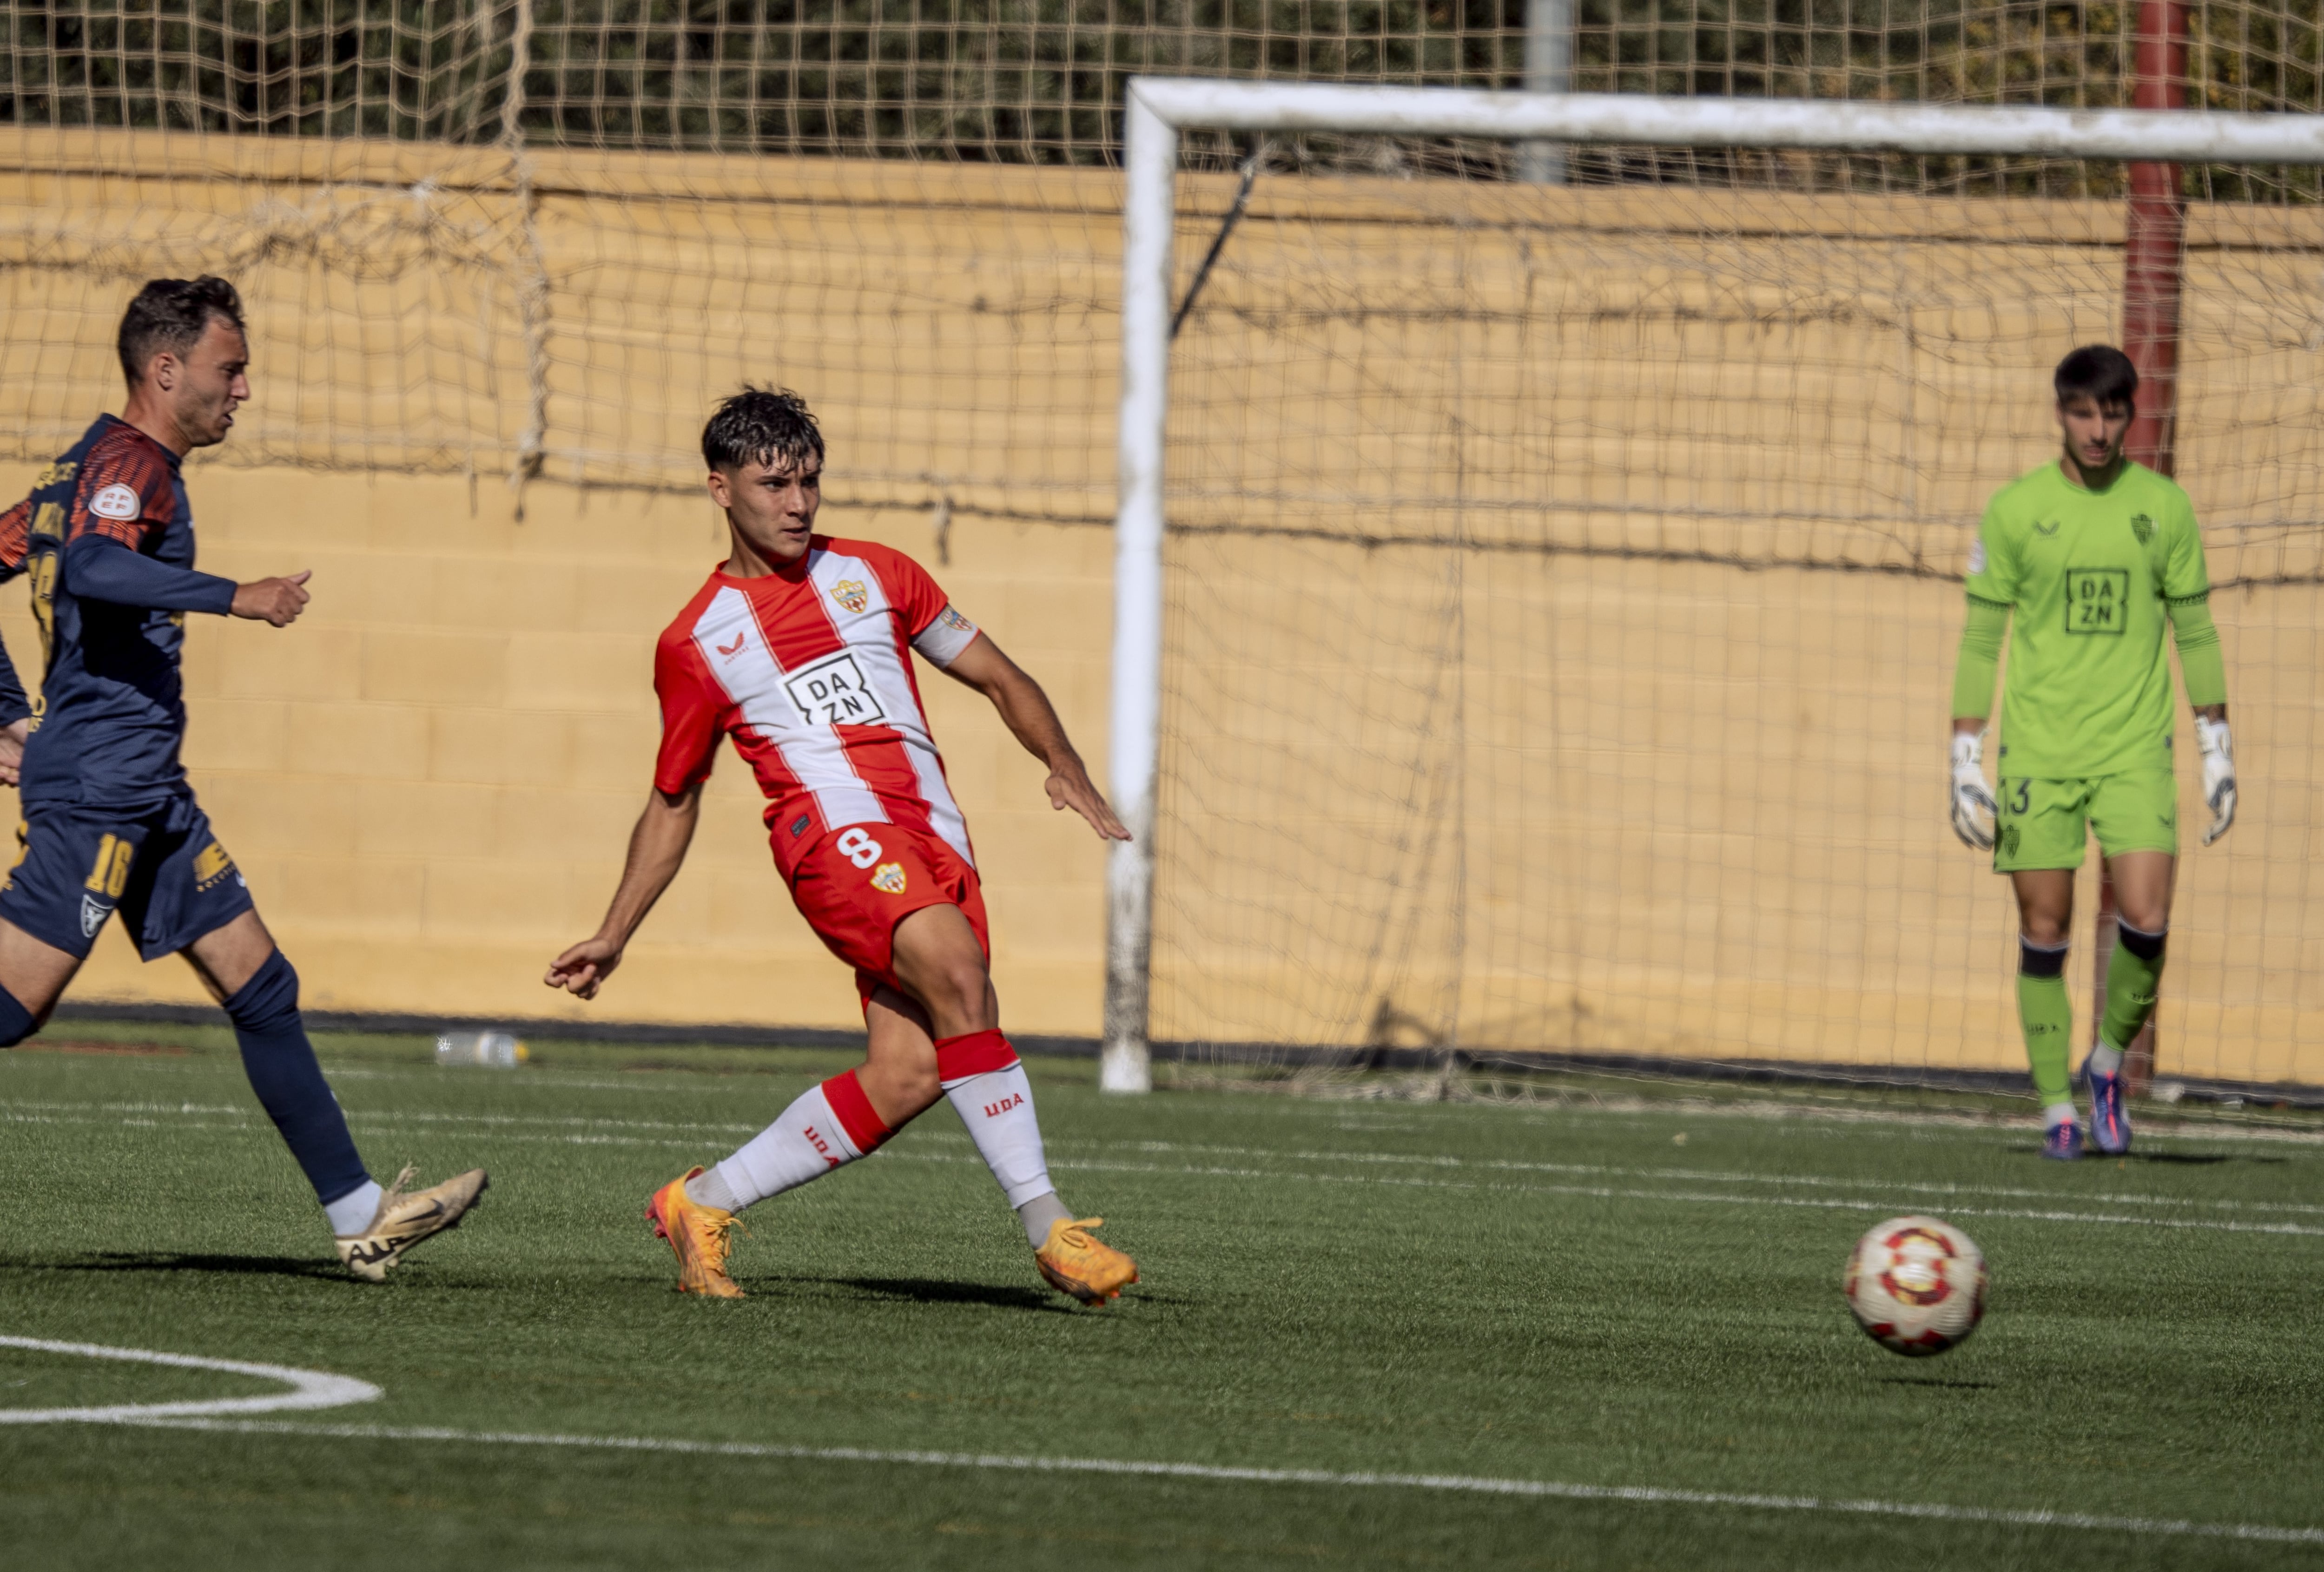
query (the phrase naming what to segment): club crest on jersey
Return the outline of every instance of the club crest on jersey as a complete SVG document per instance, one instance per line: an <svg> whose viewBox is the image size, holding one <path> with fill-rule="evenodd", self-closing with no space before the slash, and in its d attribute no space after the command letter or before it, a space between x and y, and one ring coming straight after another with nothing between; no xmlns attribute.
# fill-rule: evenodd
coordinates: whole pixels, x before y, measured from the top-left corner
<svg viewBox="0 0 2324 1572"><path fill-rule="evenodd" d="M861 613L866 610L869 599L867 588L862 582L852 580L840 580L831 587L830 593L834 600L850 613Z"/></svg>
<svg viewBox="0 0 2324 1572"><path fill-rule="evenodd" d="M110 905L99 902L85 893L81 897L79 916L81 932L85 937L94 938L114 909Z"/></svg>
<svg viewBox="0 0 2324 1572"><path fill-rule="evenodd" d="M2135 538L2142 547L2151 540L2154 532L2154 522L2149 514L2142 513L2133 514L2130 519L2130 526Z"/></svg>
<svg viewBox="0 0 2324 1572"><path fill-rule="evenodd" d="M88 504L89 511L100 517L118 521L133 521L140 517L142 507L137 492L127 485L115 483L101 488L90 499Z"/></svg>
<svg viewBox="0 0 2324 1572"><path fill-rule="evenodd" d="M908 881L906 873L899 862L881 863L872 873L870 882L874 888L891 895L901 896L906 892Z"/></svg>

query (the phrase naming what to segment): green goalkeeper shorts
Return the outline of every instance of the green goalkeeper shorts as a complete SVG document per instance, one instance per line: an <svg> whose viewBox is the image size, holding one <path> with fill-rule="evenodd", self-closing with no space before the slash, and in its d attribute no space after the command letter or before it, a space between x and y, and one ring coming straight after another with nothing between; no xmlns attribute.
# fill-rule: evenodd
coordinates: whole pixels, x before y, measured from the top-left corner
<svg viewBox="0 0 2324 1572"><path fill-rule="evenodd" d="M2157 850L2174 856L2179 852L2176 823L2177 782L2170 768L2159 768L2086 779L2052 780L2005 777L1998 781L1994 866L1998 872L2080 869L2089 832L2095 832L2106 857L2138 850Z"/></svg>

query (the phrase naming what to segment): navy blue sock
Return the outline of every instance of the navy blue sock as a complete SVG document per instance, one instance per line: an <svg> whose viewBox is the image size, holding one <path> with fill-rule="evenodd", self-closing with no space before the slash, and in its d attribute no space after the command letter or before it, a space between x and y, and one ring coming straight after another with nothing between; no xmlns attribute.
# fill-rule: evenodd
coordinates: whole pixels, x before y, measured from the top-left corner
<svg viewBox="0 0 2324 1572"><path fill-rule="evenodd" d="M12 994L0 988L0 1047L12 1047L37 1030L37 1023L34 1018Z"/></svg>
<svg viewBox="0 0 2324 1572"><path fill-rule="evenodd" d="M324 1078L305 1032L298 1006L300 979L279 949L224 1007L235 1027L246 1075L254 1092L326 1207L359 1189L369 1181L336 1099Z"/></svg>

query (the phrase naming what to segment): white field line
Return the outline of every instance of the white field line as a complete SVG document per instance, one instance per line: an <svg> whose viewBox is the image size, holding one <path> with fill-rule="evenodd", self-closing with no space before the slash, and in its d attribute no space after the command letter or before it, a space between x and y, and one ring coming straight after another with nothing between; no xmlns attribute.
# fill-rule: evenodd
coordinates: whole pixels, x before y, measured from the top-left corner
<svg viewBox="0 0 2324 1572"><path fill-rule="evenodd" d="M756 1133L756 1126L706 1125L677 1126L679 1133L654 1136L576 1133L558 1134L503 1130L492 1132L497 1140L562 1145L638 1146L665 1151L698 1146L705 1132ZM161 1120L128 1115L21 1114L0 1110L0 1125L69 1125L109 1127L160 1128ZM236 1111L234 1116L188 1119L171 1124L171 1128L180 1130L248 1130L266 1128L263 1122ZM352 1111L346 1116L352 1126L394 1126L405 1118L399 1114ZM586 1121L619 1126L622 1121ZM458 1123L457 1117L446 1116L445 1123Z"/></svg>
<svg viewBox="0 0 2324 1572"><path fill-rule="evenodd" d="M1950 1135L2031 1127L2027 1114L1840 1108L1794 1103L1721 1103L1684 1099L1655 1100L1637 1099L1522 1108L1530 1120L1551 1116L1571 1116L1605 1121L1735 1117L1779 1123L1786 1120L1917 1127L1926 1135ZM2149 1112L2138 1121L2138 1130L2152 1136L2185 1140L2324 1145L2324 1127L2302 1129L2164 1119ZM519 1084L526 1090L570 1089L709 1094L711 1088L558 1080L533 1071ZM0 1107L71 1108L121 1108L141 1110L244 1114L243 1108L184 1104L74 1103L0 1099ZM329 1073L336 1078L431 1079L440 1071L363 1071L337 1067ZM546 1116L486 1116L417 1114L403 1117L449 1121L490 1117L516 1119ZM678 1129L745 1128L678 1122L651 1126ZM608 1123L576 1116L576 1123Z"/></svg>
<svg viewBox="0 0 2324 1572"><path fill-rule="evenodd" d="M1826 1188L1882 1186L1881 1180L1656 1167L1630 1167L1461 1157L1449 1154L1417 1154L1273 1149L1148 1141L1105 1143L1069 1139L1047 1143L1051 1147L1090 1147L1163 1154L1183 1153L1302 1162L1470 1169L1627 1178L1661 1178L1711 1182ZM2083 1199L2107 1204L2169 1206L2324 1215L2324 1204L2181 1197L2130 1192L2093 1192ZM1914 1193L2054 1200L2055 1190L1936 1181L1914 1181L1898 1187Z"/></svg>
<svg viewBox="0 0 2324 1572"><path fill-rule="evenodd" d="M1638 1189L1600 1185L1523 1184L1393 1176L1339 1175L1214 1166L1148 1164L1099 1160L1056 1164L1064 1170L1250 1179L1523 1195L1539 1195L1880 1213L1897 1204L1895 1199L1794 1197ZM2172 1218L2051 1209L1987 1207L1949 1207L1947 1215L2141 1227L2324 1237L2324 1226L2286 1222L2238 1222L2210 1218ZM974 1157L890 1150L881 1154L898 1161L949 1163L979 1163ZM1910 1196L1914 1191L1899 1189L1890 1194Z"/></svg>
<svg viewBox="0 0 2324 1572"><path fill-rule="evenodd" d="M287 1384L289 1391L258 1397L75 1408L0 1409L0 1424L71 1422L138 1423L213 1416L325 1409L375 1400L383 1395L378 1386L349 1377L286 1366L72 1342L0 1335L0 1347L79 1357L217 1371Z"/></svg>
<svg viewBox="0 0 2324 1572"><path fill-rule="evenodd" d="M2033 1112L1886 1109L1768 1099L1718 1101L1706 1099L1593 1096L1511 1106L1509 1110L1535 1119L1561 1115L1608 1119L1746 1118L1771 1124L1864 1124L1914 1127L1932 1135L2027 1126ZM2138 1120L2139 1130L2178 1138L2324 1145L2324 1128L2253 1125L2163 1117L2148 1110ZM1333 1107L1398 1107L1391 1099Z"/></svg>
<svg viewBox="0 0 2324 1572"><path fill-rule="evenodd" d="M1566 1115L1602 1117L1735 1117L1779 1122L1872 1124L1924 1127L1931 1134L1957 1135L1969 1131L2026 1126L2034 1115L2030 1103L2026 1112L1889 1109L1772 1099L1734 1100L1591 1094L1588 1098L1503 1107L1484 1102L1463 1104L1463 1108L1528 1116ZM2324 1145L2324 1129L2239 1125L2164 1117L2149 1110L2138 1127L2153 1135L2191 1138ZM697 1080L694 1085L672 1085L652 1080L660 1073L703 1075L703 1071L640 1071L636 1081L583 1079L533 1068L523 1072L526 1085L622 1092L639 1090L677 1094L708 1090ZM1414 1107L1391 1099L1364 1099L1346 1104L1326 1099L1333 1108ZM417 1078L437 1072L427 1068L364 1074ZM722 1075L730 1084L741 1077ZM335 1077L352 1072L333 1069Z"/></svg>
<svg viewBox="0 0 2324 1572"><path fill-rule="evenodd" d="M1409 1489L1526 1497L1804 1512L2117 1532L2139 1536L2203 1537L2282 1543L2324 1544L2324 1530L2243 1523L2213 1523L1925 1503L1701 1491L1647 1486L1610 1486L1478 1476L1268 1468L1185 1463L874 1449L540 1433L472 1431L441 1428L301 1424L230 1419L222 1416L335 1407L379 1399L381 1389L355 1378L272 1365L0 1335L0 1346L76 1356L210 1370L284 1382L291 1390L269 1396L185 1402L34 1410L0 1410L0 1423L90 1422L235 1433L656 1452L789 1460L847 1462L1040 1473L1069 1473L1368 1489Z"/></svg>
<svg viewBox="0 0 2324 1572"><path fill-rule="evenodd" d="M1060 1162L1056 1166L1070 1170L1473 1191L1877 1212L1918 1197L1980 1195L2050 1200L2052 1192L1949 1184L1897 1184L1806 1175L1756 1175L1710 1171L1609 1167L1419 1155L1270 1151L1266 1149L1130 1143L1128 1150L1207 1152L1275 1160L1421 1164L1437 1168L1560 1173L1589 1176L1833 1188L1850 1186L1886 1197L1790 1197L1582 1184L1519 1184L1383 1175L1309 1173L1221 1165L1140 1163L1097 1158ZM1950 1205L1952 1216L2322 1237L2324 1227L2290 1222L2127 1216L2063 1209ZM529 1135L503 1130L501 1138L576 1145L630 1145L662 1149L681 1144L676 1135L751 1129L746 1126L693 1126L663 1122L541 1117L538 1122L563 1127L669 1129L673 1137L651 1138L604 1134ZM2236 1210L2317 1212L2324 1209L2301 1204L2098 1193L2086 1199L2101 1205L2181 1206ZM350 1114L351 1124L393 1123L412 1117L448 1125L474 1123L493 1126L523 1122L527 1117L374 1112ZM248 1117L244 1109L194 1104L18 1104L13 1106ZM897 1160L948 1163L977 1162L973 1157L890 1148L879 1154ZM150 1124L135 1118L72 1120L51 1114L37 1122ZM14 1122L19 1117L0 1113L0 1122Z"/></svg>
<svg viewBox="0 0 2324 1572"><path fill-rule="evenodd" d="M604 1118L585 1116L503 1115L412 1110L353 1110L346 1115L351 1119L445 1124L487 1128L497 1126L538 1126L567 1127L648 1129L695 1134L708 1131L757 1133L760 1125ZM188 1116L225 1116L244 1120L255 1118L255 1111L244 1106L153 1102L86 1102L0 1099L0 1108L22 1108L64 1112L98 1112L129 1114L173 1114Z"/></svg>
<svg viewBox="0 0 2324 1572"><path fill-rule="evenodd" d="M1940 1136L2027 1126L2032 1111L1905 1110L1849 1106L1795 1099L1715 1099L1686 1097L1651 1098L1620 1094L1591 1094L1505 1107L1484 1102L1460 1105L1467 1108L1520 1115L1530 1120L1568 1116L1602 1120L1653 1120L1706 1117L1741 1118L1776 1124L1868 1124L1917 1128L1926 1135ZM700 1096L714 1090L703 1079L730 1086L751 1074L678 1068L643 1071L613 1081L531 1067L517 1083L524 1088ZM2149 1109L2138 1122L2143 1133L2172 1138L2324 1146L2324 1129L2166 1117ZM328 1072L334 1078L429 1082L444 1072L432 1065L387 1069L337 1065ZM1395 1099L1360 1099L1330 1107L1415 1109L1421 1106ZM695 1077L686 1084L672 1084L659 1078L669 1074ZM775 1082L784 1078L770 1074L759 1079ZM1258 1094L1259 1088L1239 1088L1242 1092Z"/></svg>
<svg viewBox="0 0 2324 1572"><path fill-rule="evenodd" d="M801 1446L542 1433L474 1431L443 1428L302 1424L163 1419L129 1421L148 1427L357 1439L577 1448L1013 1472L1151 1477L1370 1490L1395 1489L1567 1500L1810 1512L2119 1533L2141 1537L2190 1537L2324 1546L2324 1529L2141 1518L1915 1503L1579 1484L1480 1476L1255 1467L1172 1462Z"/></svg>
<svg viewBox="0 0 2324 1572"><path fill-rule="evenodd" d="M1884 1109L1773 1099L1730 1100L1592 1094L1584 1099L1502 1107L1481 1101L1462 1106L1490 1112L1615 1117L1711 1117L1835 1123L1867 1123L1927 1127L1931 1134L1953 1135L1974 1129L2024 1127L2034 1116L2030 1104L2026 1112ZM662 1074L707 1075L733 1085L746 1073L678 1069L636 1072L636 1080L588 1079L533 1067L522 1072L525 1086L589 1090L701 1095L710 1089L698 1080L688 1085L671 1085L653 1079ZM2324 1145L2324 1129L2239 1125L2164 1117L2149 1110L2139 1128L2159 1135ZM430 1066L391 1071L332 1069L331 1076L415 1080L441 1073ZM1334 1107L1409 1107L1394 1099L1364 1099L1351 1104L1323 1099Z"/></svg>

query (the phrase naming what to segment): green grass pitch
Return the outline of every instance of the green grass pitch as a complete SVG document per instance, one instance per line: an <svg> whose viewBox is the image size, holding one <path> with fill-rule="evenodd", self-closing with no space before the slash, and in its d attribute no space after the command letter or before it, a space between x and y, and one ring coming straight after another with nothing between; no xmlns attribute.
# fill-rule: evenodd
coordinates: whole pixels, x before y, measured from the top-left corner
<svg viewBox="0 0 2324 1572"><path fill-rule="evenodd" d="M549 1047L521 1071L437 1069L416 1039L327 1039L323 1054L374 1170L491 1168L484 1208L377 1288L340 1276L303 1185L249 1096L224 1032L117 1031L168 1052L0 1054L0 1333L316 1369L375 1384L378 1401L198 1430L89 1423L0 1424L0 1560L35 1567L2144 1567L2317 1566L2324 1542L2324 1131L2186 1127L2123 1162L2042 1163L2031 1128L1858 1102L1821 1113L1665 1094L1560 1108L1334 1101L1217 1091L1101 1099L1084 1065L1032 1065L1062 1192L1140 1260L1147 1280L1102 1313L1051 1295L954 1117L939 1108L872 1160L754 1210L736 1256L744 1302L684 1300L640 1212L652 1186L728 1149L843 1058L809 1053ZM1953 1218L1985 1246L1995 1282L1984 1328L1941 1359L1895 1358L1854 1328L1837 1286L1848 1247L1879 1217L1923 1209ZM196 1402L278 1391L246 1376L0 1348L0 1409ZM1309 1472L1301 1479L1021 1467L1026 1458ZM540 1443L512 1437L733 1445L730 1450ZM1484 1480L1644 1494L1513 1494ZM2101 1528L2029 1521L2043 1512L2136 1521ZM922 1456L799 1457L783 1448Z"/></svg>

